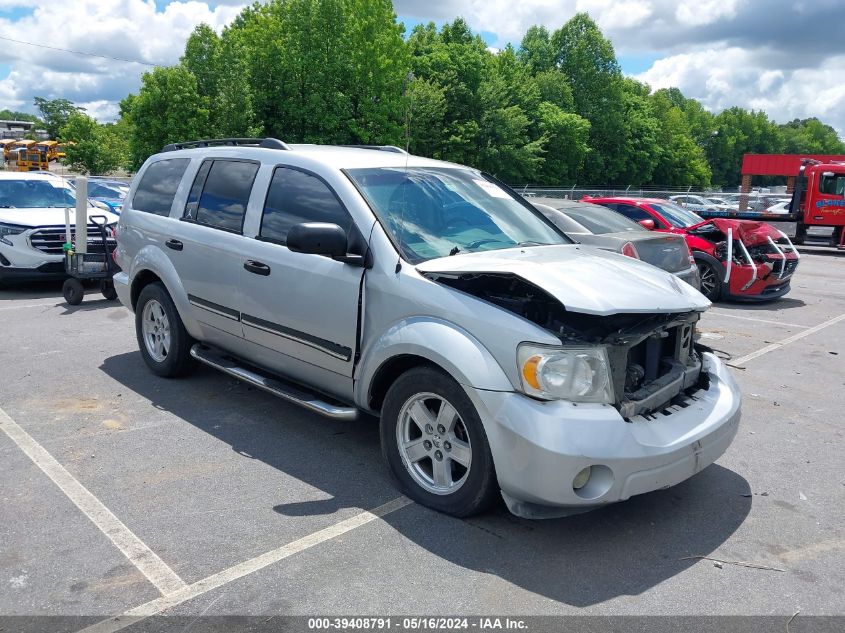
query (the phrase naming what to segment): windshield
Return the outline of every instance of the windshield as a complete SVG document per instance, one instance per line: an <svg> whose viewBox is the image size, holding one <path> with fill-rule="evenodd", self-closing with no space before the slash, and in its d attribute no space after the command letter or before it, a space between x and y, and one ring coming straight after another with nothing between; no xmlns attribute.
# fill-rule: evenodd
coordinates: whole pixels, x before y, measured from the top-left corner
<svg viewBox="0 0 845 633"><path fill-rule="evenodd" d="M455 254L527 246L571 243L554 226L516 197L479 174L468 169L425 167L386 167L346 170L350 177L356 183L405 259L413 263Z"/></svg>
<svg viewBox="0 0 845 633"><path fill-rule="evenodd" d="M0 208L34 208L57 207L72 207L76 204L73 191L60 180L30 180L2 179L0 183Z"/></svg>
<svg viewBox="0 0 845 633"><path fill-rule="evenodd" d="M594 210L588 207L567 207L561 210L561 211L594 233L599 235L604 234L631 231L646 231L640 225L617 213L603 209Z"/></svg>
<svg viewBox="0 0 845 633"><path fill-rule="evenodd" d="M661 204L652 203L650 206L659 213L673 226L679 228L686 228L704 222L704 219L696 214L673 203L666 202Z"/></svg>

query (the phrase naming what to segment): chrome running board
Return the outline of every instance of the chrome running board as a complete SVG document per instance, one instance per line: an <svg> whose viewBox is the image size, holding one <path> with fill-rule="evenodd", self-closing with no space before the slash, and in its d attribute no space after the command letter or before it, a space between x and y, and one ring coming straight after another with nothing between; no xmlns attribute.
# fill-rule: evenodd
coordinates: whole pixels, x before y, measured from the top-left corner
<svg viewBox="0 0 845 633"><path fill-rule="evenodd" d="M273 378L262 374L255 370L240 365L230 356L204 345L198 343L193 345L190 351L191 356L200 362L233 377L253 385L282 399L329 418L347 421L356 419L359 411L354 407L346 407L326 402L318 395L307 391L303 388L284 381L280 378Z"/></svg>

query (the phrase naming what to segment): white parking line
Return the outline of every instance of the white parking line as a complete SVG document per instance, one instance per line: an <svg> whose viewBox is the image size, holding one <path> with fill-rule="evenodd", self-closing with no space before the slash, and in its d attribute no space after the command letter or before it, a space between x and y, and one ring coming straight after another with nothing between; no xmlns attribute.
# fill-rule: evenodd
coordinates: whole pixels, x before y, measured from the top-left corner
<svg viewBox="0 0 845 633"><path fill-rule="evenodd" d="M83 629L80 633L114 633L148 617L160 614L166 610L262 569L270 565L332 539L400 509L412 503L410 499L403 496L388 502L370 511L366 511L254 558L228 568L185 587L173 593L151 601L132 609L121 615L101 621Z"/></svg>
<svg viewBox="0 0 845 633"><path fill-rule="evenodd" d="M744 364L749 361L776 350L794 342L816 333L841 321L845 320L845 314L830 319L824 322L789 337L779 342L771 344L761 349L731 361L731 366L739 366Z"/></svg>
<svg viewBox="0 0 845 633"><path fill-rule="evenodd" d="M805 329L809 328L810 326L803 325L783 322L752 317L742 316L720 311L716 309L711 309L705 314L713 314L715 315L744 320L764 323L796 328Z"/></svg>
<svg viewBox="0 0 845 633"><path fill-rule="evenodd" d="M104 505L77 480L54 458L10 417L0 408L0 428L65 494L112 542L126 557L162 594L167 595L183 589L188 585Z"/></svg>

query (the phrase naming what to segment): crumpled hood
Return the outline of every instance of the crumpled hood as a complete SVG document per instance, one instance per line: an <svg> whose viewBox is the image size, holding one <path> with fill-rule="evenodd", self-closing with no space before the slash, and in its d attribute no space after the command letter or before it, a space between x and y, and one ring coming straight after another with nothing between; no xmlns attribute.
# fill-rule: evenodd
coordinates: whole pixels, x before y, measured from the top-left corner
<svg viewBox="0 0 845 633"><path fill-rule="evenodd" d="M507 249L463 254L426 261L416 266L419 272L427 276L435 274L458 276L465 274L491 274L514 275L542 289L559 300L567 310L589 314L606 315L621 313L664 313L706 310L711 303L694 288L673 275L651 265L625 256L582 245L555 245Z"/></svg>
<svg viewBox="0 0 845 633"><path fill-rule="evenodd" d="M56 226L64 226L65 220L65 211L63 207L49 207L47 208L0 208L0 222L29 227ZM118 216L112 213L89 205L88 216L103 216L107 218L107 224L118 222ZM76 208L70 208L70 215L71 229L75 224Z"/></svg>
<svg viewBox="0 0 845 633"><path fill-rule="evenodd" d="M770 224L764 222L748 220L740 220L720 218L715 218L689 228L697 228L711 224L726 235L730 228L734 236L747 246L755 246L767 242L769 237L776 241L782 237L780 232Z"/></svg>

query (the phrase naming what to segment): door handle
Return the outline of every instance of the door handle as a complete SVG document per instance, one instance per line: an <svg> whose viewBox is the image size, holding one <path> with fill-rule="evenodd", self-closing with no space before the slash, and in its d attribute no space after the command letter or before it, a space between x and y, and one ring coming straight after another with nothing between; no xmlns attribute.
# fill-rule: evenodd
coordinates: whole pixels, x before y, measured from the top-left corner
<svg viewBox="0 0 845 633"><path fill-rule="evenodd" d="M170 239L165 242L165 245L169 248L173 250L179 251L183 250L183 244L180 240Z"/></svg>
<svg viewBox="0 0 845 633"><path fill-rule="evenodd" d="M271 268L265 264L252 260L248 260L243 263L244 269L252 273L264 276L269 276L271 272Z"/></svg>

